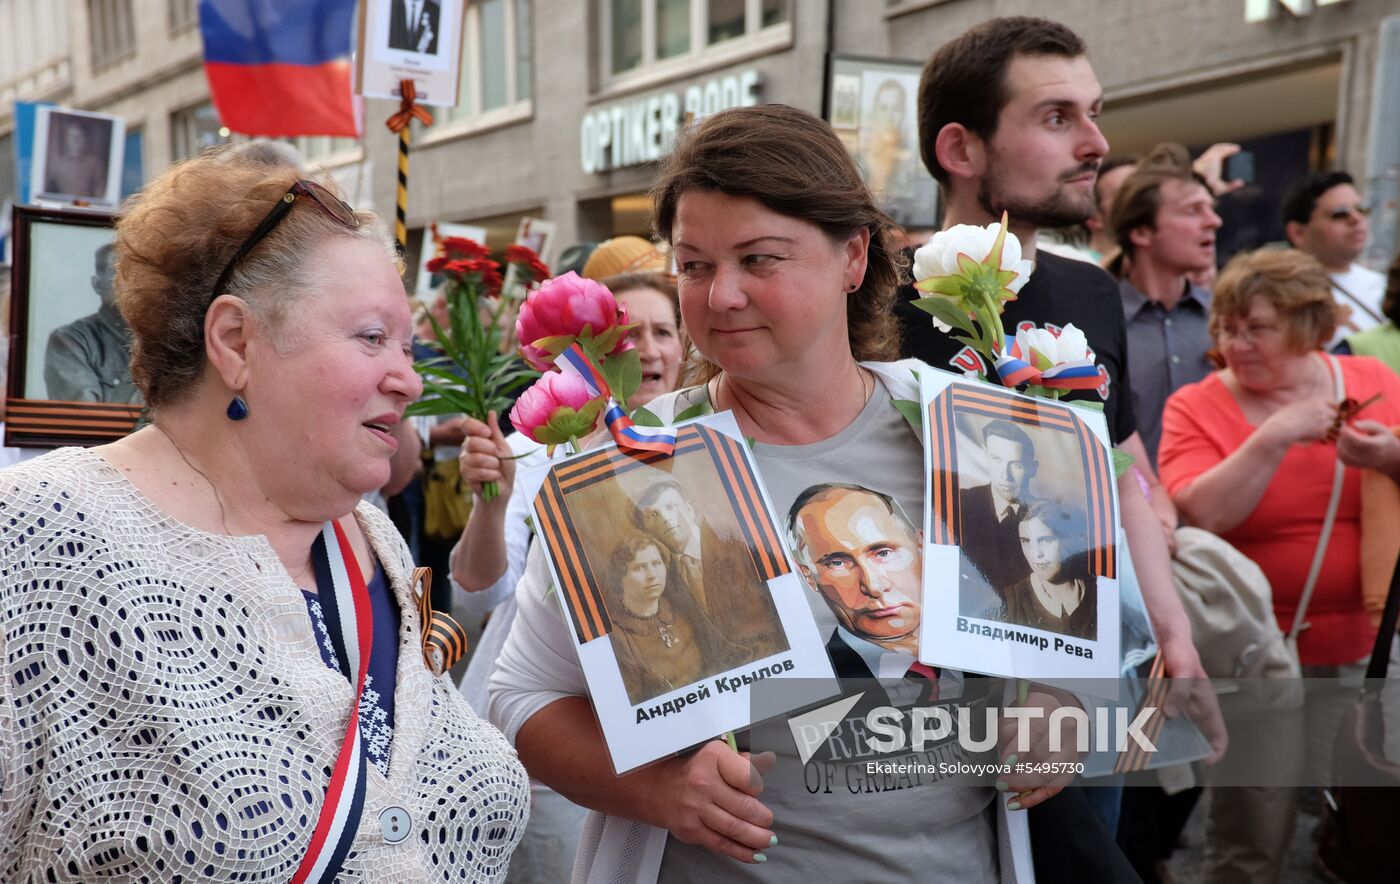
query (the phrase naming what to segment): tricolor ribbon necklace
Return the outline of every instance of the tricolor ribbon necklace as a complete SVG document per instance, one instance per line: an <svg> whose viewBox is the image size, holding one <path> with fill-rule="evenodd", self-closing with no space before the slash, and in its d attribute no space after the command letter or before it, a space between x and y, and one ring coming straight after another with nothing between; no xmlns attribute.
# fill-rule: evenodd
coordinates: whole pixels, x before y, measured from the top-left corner
<svg viewBox="0 0 1400 884"><path fill-rule="evenodd" d="M352 682L355 689L342 744L306 854L291 880L292 884L328 884L336 878L349 852L365 806L367 764L360 727L359 711L366 680L373 637L371 602L367 586L347 536L338 523L329 520L313 546L312 559L321 603L340 669Z"/></svg>

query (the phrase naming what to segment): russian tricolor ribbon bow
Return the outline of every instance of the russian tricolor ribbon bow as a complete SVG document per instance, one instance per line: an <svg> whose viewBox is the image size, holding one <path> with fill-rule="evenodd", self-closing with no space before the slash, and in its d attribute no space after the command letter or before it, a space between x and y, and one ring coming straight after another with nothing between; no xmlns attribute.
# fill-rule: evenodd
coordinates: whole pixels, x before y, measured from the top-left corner
<svg viewBox="0 0 1400 884"><path fill-rule="evenodd" d="M1013 339L995 362L996 371L1003 385L1010 387L1031 384L1062 390L1085 390L1096 389L1102 381L1097 366L1089 359L1074 360L1055 364L1042 369L1032 364L1035 354L1022 352L1020 341Z"/></svg>
<svg viewBox="0 0 1400 884"><path fill-rule="evenodd" d="M629 418L621 405L614 399L608 383L581 345L575 343L561 353L555 363L561 371L578 375L595 397L606 397L607 403L604 414L604 421L619 448L626 450L659 452L669 455L673 453L676 443L676 435L672 428L639 427Z"/></svg>

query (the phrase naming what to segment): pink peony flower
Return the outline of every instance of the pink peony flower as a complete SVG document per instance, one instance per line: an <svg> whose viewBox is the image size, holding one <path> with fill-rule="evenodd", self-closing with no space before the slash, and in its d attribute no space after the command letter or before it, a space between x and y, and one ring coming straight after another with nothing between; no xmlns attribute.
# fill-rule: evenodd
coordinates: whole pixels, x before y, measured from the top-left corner
<svg viewBox="0 0 1400 884"><path fill-rule="evenodd" d="M553 446L584 435L591 431L605 402L601 397L592 397L582 378L576 375L548 371L523 393L510 412L510 419L516 429L538 443Z"/></svg>
<svg viewBox="0 0 1400 884"><path fill-rule="evenodd" d="M598 358L619 351L627 329L627 314L618 305L610 291L600 283L583 278L571 271L565 275L547 280L529 294L520 310L516 326L516 334L524 356L536 370L549 371L556 356L578 340Z"/></svg>

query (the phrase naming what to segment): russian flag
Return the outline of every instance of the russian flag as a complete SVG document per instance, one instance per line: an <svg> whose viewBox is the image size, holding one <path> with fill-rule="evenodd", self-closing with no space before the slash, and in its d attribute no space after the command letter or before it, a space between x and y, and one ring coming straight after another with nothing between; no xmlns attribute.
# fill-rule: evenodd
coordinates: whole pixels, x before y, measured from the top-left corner
<svg viewBox="0 0 1400 884"><path fill-rule="evenodd" d="M352 93L351 59L356 0L200 0L199 12L206 71L214 104L225 127L243 134L276 137L308 135L355 136L359 135Z"/></svg>

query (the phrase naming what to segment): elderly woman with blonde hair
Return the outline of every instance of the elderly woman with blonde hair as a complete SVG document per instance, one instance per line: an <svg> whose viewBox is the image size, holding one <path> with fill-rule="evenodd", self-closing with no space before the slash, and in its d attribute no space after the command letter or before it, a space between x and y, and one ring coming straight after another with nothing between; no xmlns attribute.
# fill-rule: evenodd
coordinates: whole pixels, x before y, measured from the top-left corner
<svg viewBox="0 0 1400 884"><path fill-rule="evenodd" d="M149 408L149 425L108 446L61 449L0 473L0 846L0 880L163 880L328 881L334 879L500 881L528 814L527 777L510 748L428 663L409 553L390 521L360 497L388 482L403 410L423 389L409 358L411 319L392 244L373 216L353 211L330 188L283 162L227 152L207 154L168 170L123 209L117 224L117 304L135 334L132 373Z"/></svg>

